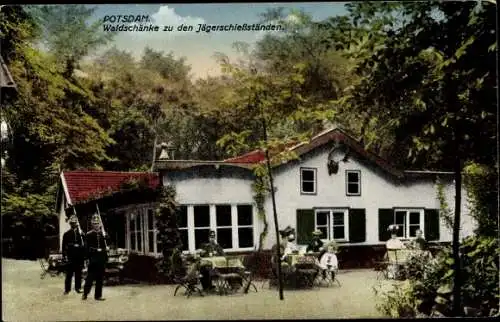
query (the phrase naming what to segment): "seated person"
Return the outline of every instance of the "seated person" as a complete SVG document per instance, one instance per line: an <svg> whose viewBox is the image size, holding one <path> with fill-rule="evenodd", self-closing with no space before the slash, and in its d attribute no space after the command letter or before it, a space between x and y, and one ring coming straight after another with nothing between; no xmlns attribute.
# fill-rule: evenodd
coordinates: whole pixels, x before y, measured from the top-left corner
<svg viewBox="0 0 500 322"><path fill-rule="evenodd" d="M326 251L321 257L318 265L322 271L323 275L323 277L326 277L326 273L329 272L331 273L333 278L336 270L338 270L338 260L336 255L337 247L336 242L332 242L327 245L326 250Z"/></svg>
<svg viewBox="0 0 500 322"><path fill-rule="evenodd" d="M410 246L413 249L422 250L426 250L427 248L427 243L425 239L423 238L423 234L422 230L418 229L416 232L416 238L411 241Z"/></svg>
<svg viewBox="0 0 500 322"><path fill-rule="evenodd" d="M284 251L282 256L282 260L284 260L288 255L295 254L299 252L299 250L296 244L295 243L295 235L293 234L291 234L287 236L286 242L284 246Z"/></svg>
<svg viewBox="0 0 500 322"><path fill-rule="evenodd" d="M312 234L313 237L307 247L306 252L312 252L317 253L323 250L323 243L321 239L322 232L319 230L315 230Z"/></svg>
<svg viewBox="0 0 500 322"><path fill-rule="evenodd" d="M208 242L201 245L202 253L200 254L204 257L221 256L225 256L225 254L223 248L217 243L215 231L211 230L209 232L209 240Z"/></svg>
<svg viewBox="0 0 500 322"><path fill-rule="evenodd" d="M201 255L202 257L225 256L225 254L222 247L217 243L216 238L215 231L210 230L209 235L209 241L200 246L202 250ZM202 276L201 281L202 286L204 290L212 290L216 287L212 284L212 279L210 274L213 267L207 266L203 266L199 269Z"/></svg>

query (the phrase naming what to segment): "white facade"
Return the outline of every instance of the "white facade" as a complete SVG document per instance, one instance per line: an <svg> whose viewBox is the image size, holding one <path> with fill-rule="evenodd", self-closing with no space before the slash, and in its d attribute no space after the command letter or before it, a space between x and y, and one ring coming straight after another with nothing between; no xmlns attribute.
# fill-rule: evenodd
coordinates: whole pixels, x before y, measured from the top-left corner
<svg viewBox="0 0 500 322"><path fill-rule="evenodd" d="M327 149L318 148L316 153L312 152L310 156L303 156L301 160L291 166L285 166L275 172L274 182L277 189L275 195L280 228L288 226L296 227L296 209L313 208L337 209L360 208L366 209L366 240L363 244L368 245L385 244L379 241L378 222L378 208L415 208L419 209L430 208L440 209L440 205L437 196L437 187L435 181L431 178L412 183L400 184L374 167L354 157L350 157L347 163L340 162L338 173L329 175L327 168ZM301 182L300 168L315 169L316 173L316 194L304 194L300 192ZM361 194L357 196L346 196L346 173L350 170L360 171L361 183ZM461 237L467 236L472 233L474 226L473 220L468 214L465 190L462 194L462 222ZM440 242L448 242L452 240L452 231L446 227L445 221L441 218L440 223ZM454 211L454 184L450 181L445 187L445 194L450 210ZM274 232L274 223L272 217L272 203L270 199L265 203L270 232ZM268 237L265 244L265 248L269 248L276 242L274 237Z"/></svg>
<svg viewBox="0 0 500 322"><path fill-rule="evenodd" d="M289 225L297 230L298 210L307 210L314 218L313 229L323 230L324 238L357 245L373 245L386 244L381 240L379 229L384 223L381 219L380 211L389 209L394 215L394 223L400 223L403 239L414 237L416 228L426 232L426 212L440 210L440 204L437 196L436 173L425 173L414 179L399 179L357 154L349 154L347 162L340 161L337 173L328 174L327 162L332 150L333 141L302 155L299 159L273 169L277 211L280 230ZM181 206L179 228L185 251L193 251L207 240L209 230L215 230L219 242L227 252L237 252L250 251L258 247L259 238L264 226L262 220L258 218L257 208L253 198L252 185L255 179L251 170L231 164L185 161L188 165L173 170L168 168L160 173L164 185L174 185L176 192L176 200ZM155 217L153 213L156 203L128 206L115 212L112 216L121 216L124 236L124 247L134 252L155 256L159 254ZM269 195L264 204L268 226L268 234L264 241L264 249L270 249L276 241L272 202ZM462 215L461 238L472 234L475 224L469 213L465 190L462 190ZM352 237L350 229L357 225L351 221L351 210L364 211L364 233L362 238L356 242ZM454 213L454 186L451 173L440 173L439 177L445 185L444 192L450 211ZM451 242L452 232L441 215L435 215L434 233L439 229L438 242ZM65 192L60 210L60 240L62 244L62 235L69 227L65 219L64 209L70 197L63 178L62 185ZM334 160L341 160L346 152L342 149L335 149ZM184 161L171 161L181 165Z"/></svg>

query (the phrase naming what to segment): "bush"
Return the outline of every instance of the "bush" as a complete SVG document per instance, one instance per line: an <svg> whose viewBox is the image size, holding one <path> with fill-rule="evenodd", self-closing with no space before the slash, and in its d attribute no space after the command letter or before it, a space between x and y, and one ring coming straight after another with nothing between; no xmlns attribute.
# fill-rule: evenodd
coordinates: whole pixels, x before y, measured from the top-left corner
<svg viewBox="0 0 500 322"><path fill-rule="evenodd" d="M380 312L391 317L444 316L450 316L452 306L453 272L452 268L453 262L451 247L446 247L432 260L416 257L410 259L407 275L408 279L404 284L394 284L393 288L385 292L375 290L382 298L382 304L377 306ZM464 239L460 248L461 254L462 307L467 307L467 313L482 317L491 316L498 312L499 290L499 275L498 258L500 252L495 238L472 236Z"/></svg>

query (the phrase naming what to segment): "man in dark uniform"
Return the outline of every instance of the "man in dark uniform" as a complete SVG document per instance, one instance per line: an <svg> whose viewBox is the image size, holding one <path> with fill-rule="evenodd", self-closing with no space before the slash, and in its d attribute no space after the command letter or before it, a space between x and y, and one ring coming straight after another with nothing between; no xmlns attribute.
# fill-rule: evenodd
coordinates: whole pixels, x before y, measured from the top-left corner
<svg viewBox="0 0 500 322"><path fill-rule="evenodd" d="M226 256L223 249L218 243L217 244L215 231L211 230L209 232L209 241L201 245L202 252L201 255L203 257L222 256ZM214 288L210 274L212 268L208 266L203 266L199 269L202 276L201 281L202 286L204 290L210 290Z"/></svg>
<svg viewBox="0 0 500 322"><path fill-rule="evenodd" d="M93 282L95 281L95 286L94 299L100 301L105 300L102 296L102 291L105 269L108 258L107 257L107 246L105 238L101 229L100 219L98 215L94 215L91 222L93 229L86 234L87 246L87 250L89 261L87 279L86 277L82 299L86 300L91 290Z"/></svg>
<svg viewBox="0 0 500 322"><path fill-rule="evenodd" d="M71 285L73 274L75 277L75 291L81 294L82 271L84 263L84 237L82 232L80 231L78 223L78 218L74 215L69 218L70 229L64 233L62 246L63 252L63 257L66 264L65 288L64 294L68 294L71 289Z"/></svg>

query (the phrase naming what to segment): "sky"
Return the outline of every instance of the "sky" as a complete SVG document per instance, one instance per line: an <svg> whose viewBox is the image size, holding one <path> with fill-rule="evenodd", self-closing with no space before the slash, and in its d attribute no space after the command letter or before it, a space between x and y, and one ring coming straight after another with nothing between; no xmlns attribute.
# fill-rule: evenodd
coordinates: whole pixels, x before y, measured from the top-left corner
<svg viewBox="0 0 500 322"><path fill-rule="evenodd" d="M259 14L270 8L283 7L287 10L292 9L299 9L311 14L314 20L321 20L333 16L346 14L345 3L333 2L279 3L256 3L210 4L160 4L148 5L140 4L118 5L98 5L93 18L102 19L107 15L149 15L157 26L171 25L175 27L181 24L193 25L195 31L198 24L250 24L259 22ZM214 58L215 52L221 52L231 57L236 57L236 53L232 46L233 42L242 41L251 44L262 38L267 31L221 32L210 33L180 32L158 32L120 32L109 45L128 51L138 58L146 46L166 52L172 51L175 57L186 57L187 63L191 65L193 79L219 75L221 70Z"/></svg>

